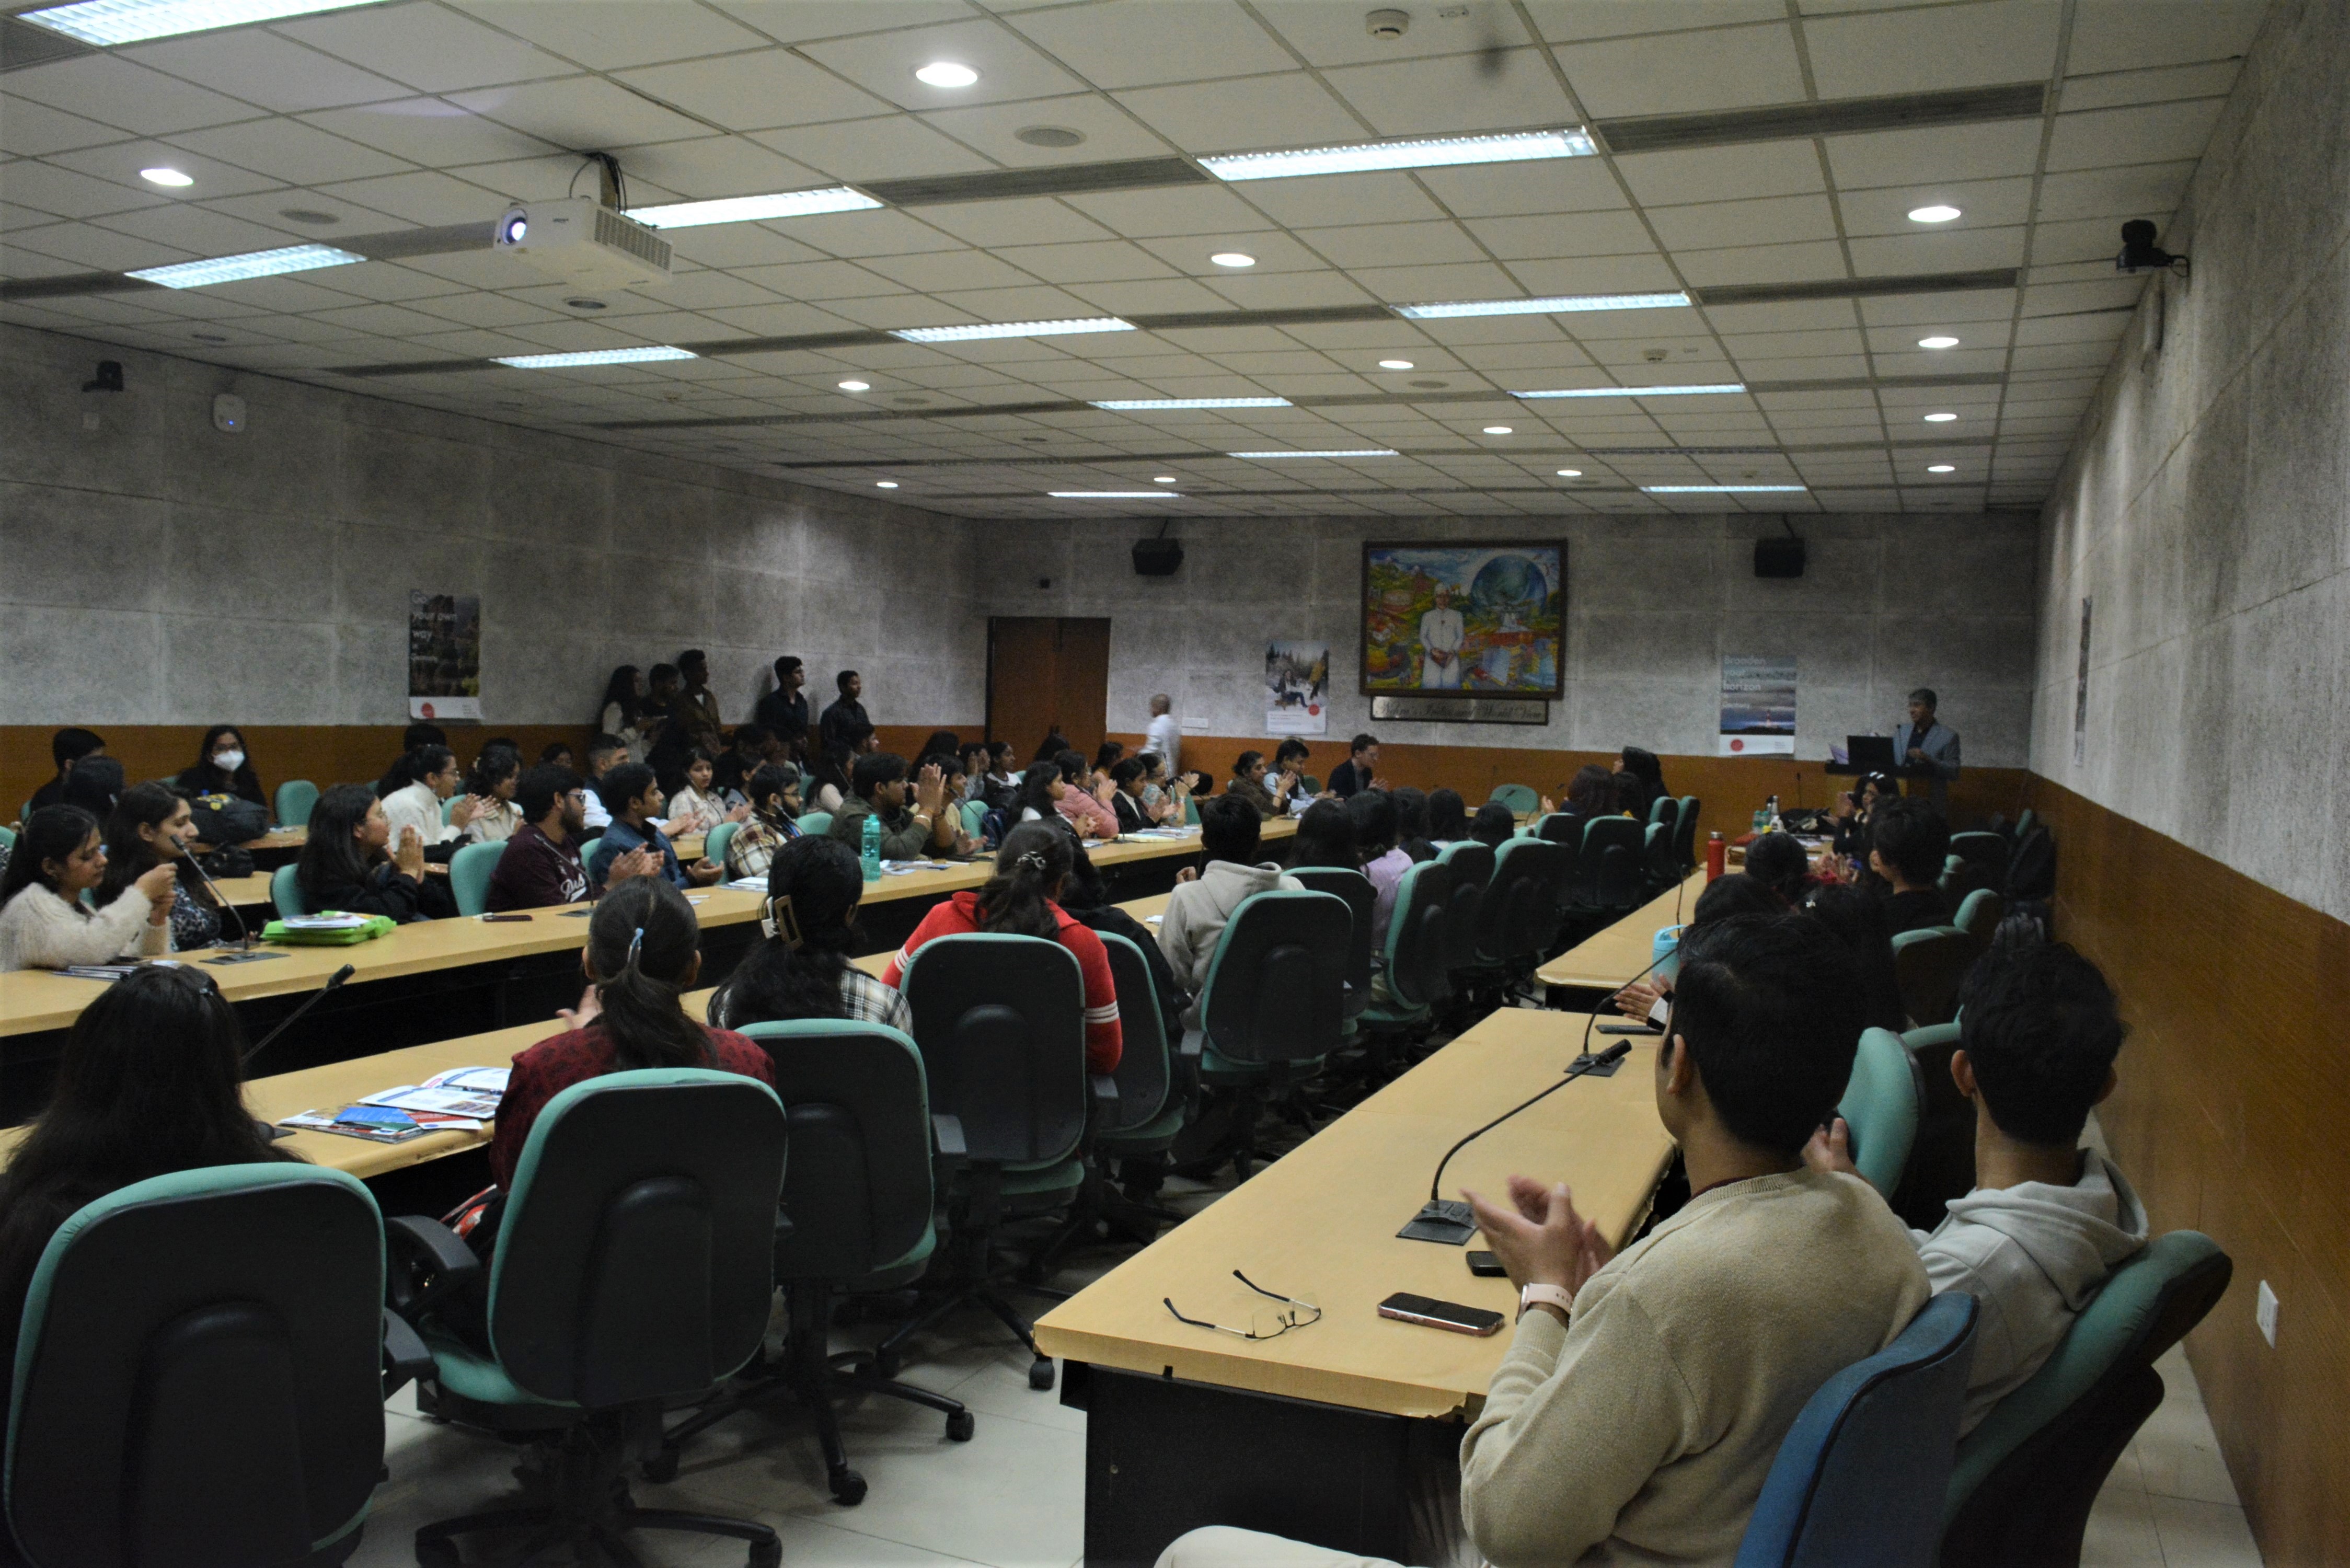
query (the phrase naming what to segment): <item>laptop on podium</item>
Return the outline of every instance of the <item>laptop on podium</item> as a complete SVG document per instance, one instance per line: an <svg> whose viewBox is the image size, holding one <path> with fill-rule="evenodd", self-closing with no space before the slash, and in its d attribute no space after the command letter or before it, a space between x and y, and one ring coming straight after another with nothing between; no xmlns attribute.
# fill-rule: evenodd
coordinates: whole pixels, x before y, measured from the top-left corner
<svg viewBox="0 0 2350 1568"><path fill-rule="evenodd" d="M1879 734L1853 734L1847 736L1846 748L1849 765L1858 772L1893 774L1897 768L1897 759L1892 738Z"/></svg>

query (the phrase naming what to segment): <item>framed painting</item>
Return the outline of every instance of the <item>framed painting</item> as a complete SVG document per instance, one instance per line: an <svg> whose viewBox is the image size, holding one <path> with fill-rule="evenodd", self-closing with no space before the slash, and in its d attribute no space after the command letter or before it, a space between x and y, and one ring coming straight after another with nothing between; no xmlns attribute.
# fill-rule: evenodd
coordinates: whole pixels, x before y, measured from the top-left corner
<svg viewBox="0 0 2350 1568"><path fill-rule="evenodd" d="M1453 541L1424 544L1366 542L1363 547L1363 619L1361 691L1367 695L1402 694L1559 697L1564 690L1566 541Z"/></svg>

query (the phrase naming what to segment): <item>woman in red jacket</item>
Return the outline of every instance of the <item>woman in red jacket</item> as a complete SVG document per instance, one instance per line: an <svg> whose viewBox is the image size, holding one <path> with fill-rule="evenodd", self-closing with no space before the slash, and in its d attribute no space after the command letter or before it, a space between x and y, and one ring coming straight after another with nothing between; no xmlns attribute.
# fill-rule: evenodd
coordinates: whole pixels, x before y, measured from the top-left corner
<svg viewBox="0 0 2350 1568"><path fill-rule="evenodd" d="M1106 950L1097 934L1065 912L1056 903L1073 867L1072 834L1060 821L1024 823L1009 832L996 856L997 874L975 892L959 891L930 911L889 963L882 978L887 985L900 986L910 956L932 938L977 932L1038 937L1060 942L1077 961L1083 980L1087 1069L1092 1074L1114 1072L1122 1053L1122 1035L1116 992Z"/></svg>

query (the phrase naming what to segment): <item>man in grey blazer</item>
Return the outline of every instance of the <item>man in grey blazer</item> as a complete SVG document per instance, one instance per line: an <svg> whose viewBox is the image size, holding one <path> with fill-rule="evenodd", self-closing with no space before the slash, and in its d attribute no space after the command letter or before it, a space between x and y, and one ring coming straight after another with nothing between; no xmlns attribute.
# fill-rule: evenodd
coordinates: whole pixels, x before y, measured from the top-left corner
<svg viewBox="0 0 2350 1568"><path fill-rule="evenodd" d="M1898 727L1892 734L1902 776L1928 780L1927 794L1931 805L1947 817L1948 782L1958 778L1960 769L1960 741L1956 732L1936 721L1937 695L1931 689L1920 688L1909 693L1908 725Z"/></svg>

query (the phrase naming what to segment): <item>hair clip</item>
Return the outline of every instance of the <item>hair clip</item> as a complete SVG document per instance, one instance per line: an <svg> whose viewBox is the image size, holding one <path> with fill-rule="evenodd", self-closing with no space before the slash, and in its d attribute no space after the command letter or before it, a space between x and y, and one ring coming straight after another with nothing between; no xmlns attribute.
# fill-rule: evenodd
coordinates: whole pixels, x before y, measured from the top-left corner
<svg viewBox="0 0 2350 1568"><path fill-rule="evenodd" d="M1019 867L1042 872L1046 868L1046 859L1040 852L1032 850L1022 854L1015 862Z"/></svg>
<svg viewBox="0 0 2350 1568"><path fill-rule="evenodd" d="M626 960L627 963L633 964L638 961L644 936L644 929L640 926L635 928L631 941L629 947Z"/></svg>
<svg viewBox="0 0 2350 1568"><path fill-rule="evenodd" d="M805 945L806 938L788 893L769 899L767 915L763 923L767 937L783 942L789 950L796 951Z"/></svg>

